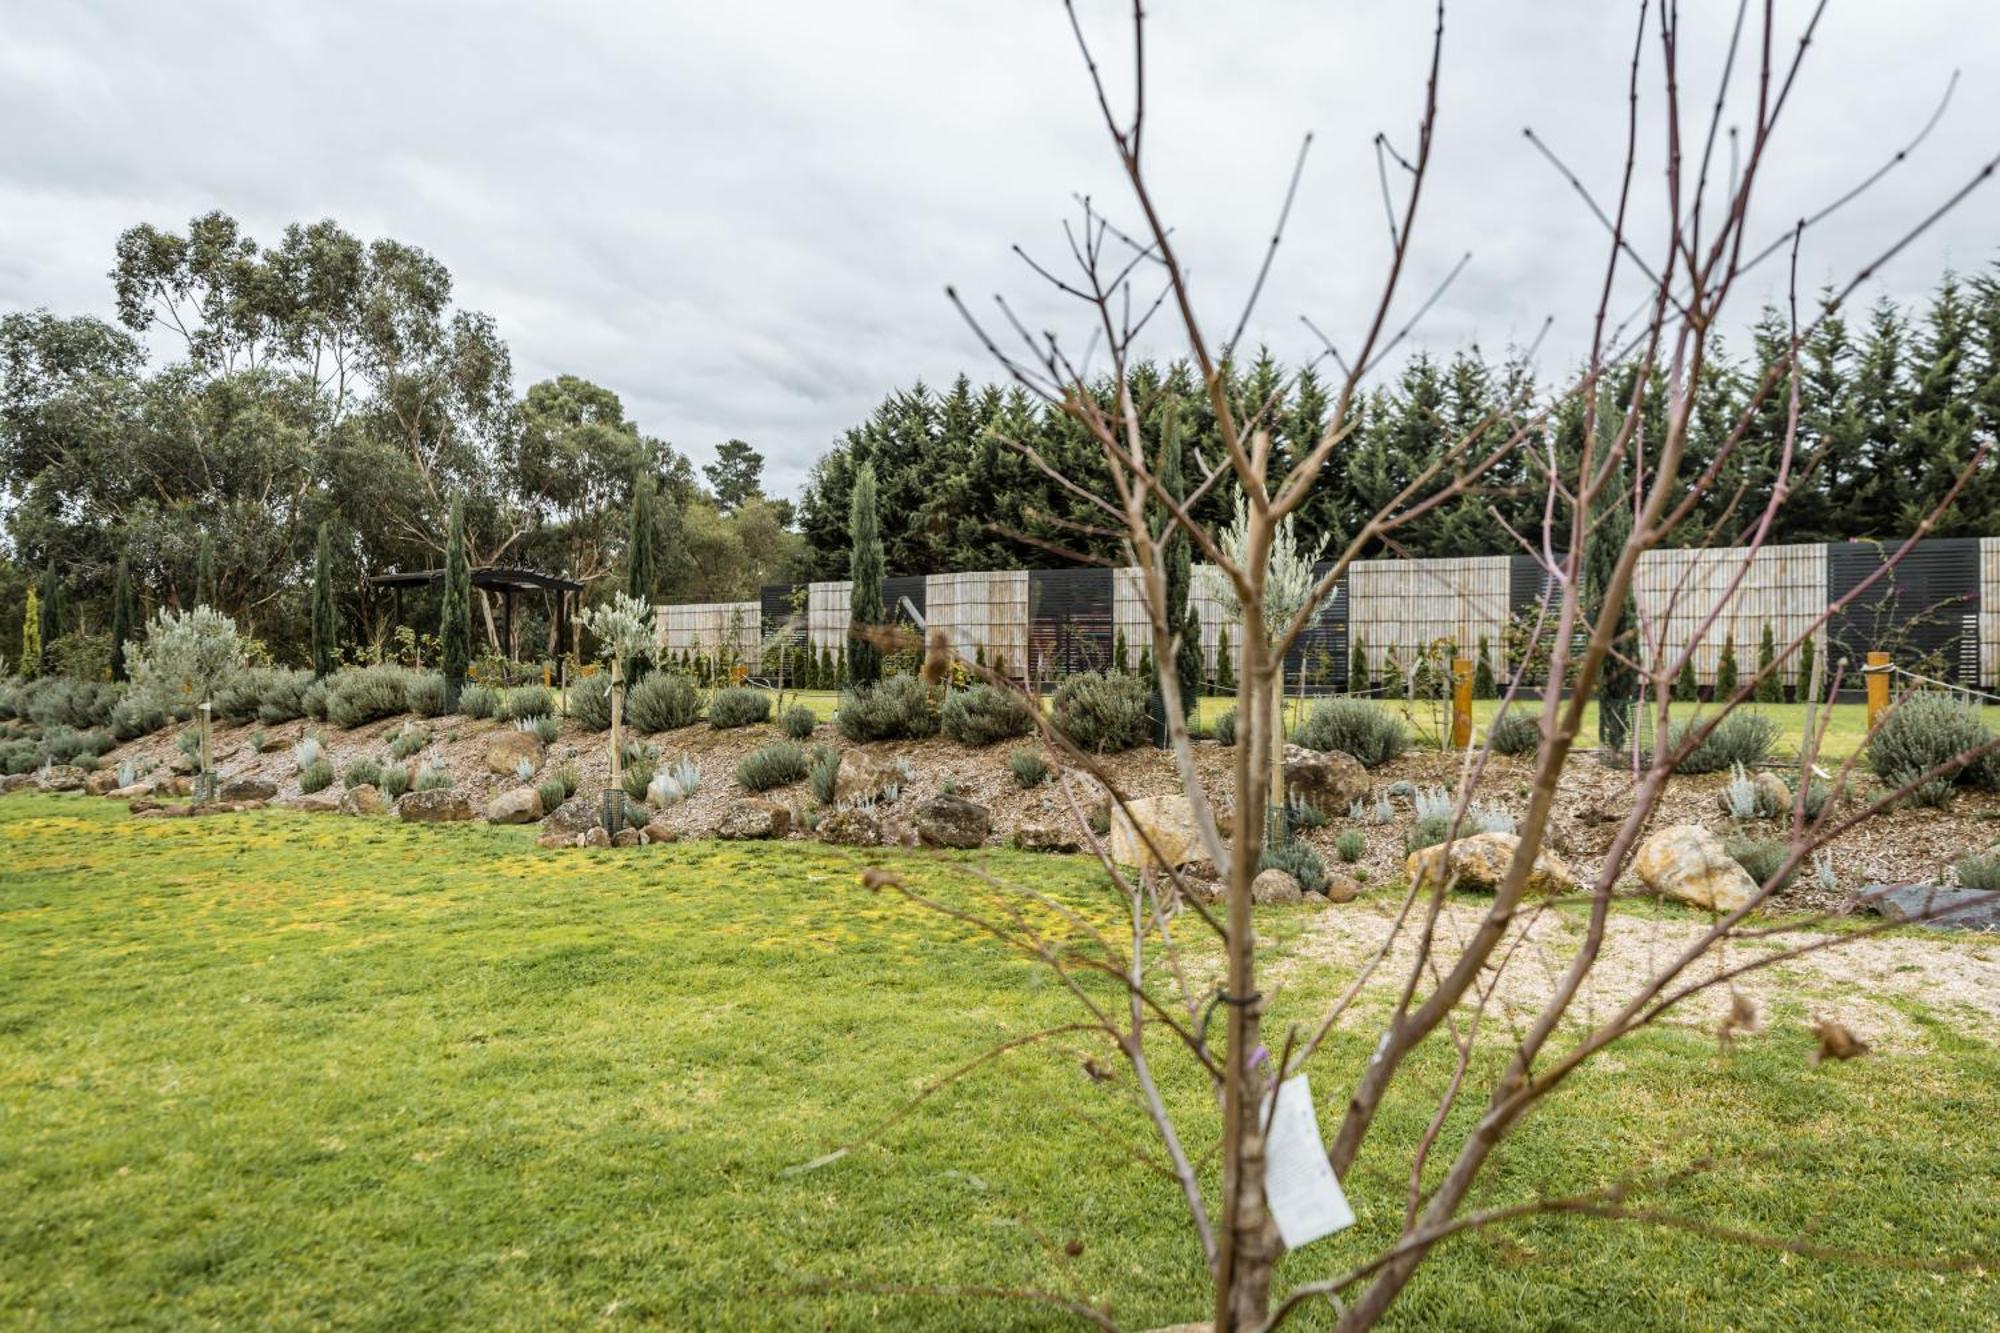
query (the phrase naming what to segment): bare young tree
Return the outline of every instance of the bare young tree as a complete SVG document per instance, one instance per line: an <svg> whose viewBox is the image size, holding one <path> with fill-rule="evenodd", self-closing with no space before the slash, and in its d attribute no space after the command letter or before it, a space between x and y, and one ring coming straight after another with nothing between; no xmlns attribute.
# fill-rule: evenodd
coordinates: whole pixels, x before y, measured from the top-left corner
<svg viewBox="0 0 2000 1333"><path fill-rule="evenodd" d="M1070 19L1136 219L1125 227L1085 200L1061 266L1020 256L1087 318L1086 353L1053 332L1031 332L1002 298L995 323L958 308L1009 375L1084 428L1103 466L1094 476L1066 474L1024 444L1022 454L1094 511L1140 571L1171 749L1203 851L1225 881L1213 907L1170 865L1132 870L1091 837L1121 924L1117 934L1031 886L990 880L1002 907L991 913L934 900L889 871L870 871L869 883L973 924L1046 964L1081 1006L1078 1022L1014 1038L940 1080L924 1097L1005 1051L1082 1032L1100 1035L1129 1069L1212 1276L1216 1330L1276 1328L1311 1302L1331 1302L1343 1330L1374 1326L1441 1242L1474 1229L1544 1212L1702 1228L1639 1201L1649 1181L1477 1211L1467 1205L1493 1154L1525 1115L1590 1060L1689 1001L1747 974L1884 929L1825 935L1812 920L1771 924L1757 912L1806 857L1921 784L1979 757L1983 744L1865 801L1792 814L1783 866L1602 1012L1576 1003L1603 954L1613 903L1674 768L1822 626L1876 582L1857 588L1682 732L1669 730L1671 684L1722 608L1672 651L1662 624L1623 619L1641 557L1661 544L1764 544L1796 464L1798 348L1872 273L1993 173L1990 161L1802 319L1794 296L1789 354L1772 365L1713 460L1688 467L1690 429L1730 299L1745 273L1776 257L1796 258L1810 227L1881 179L1908 151L1771 240L1751 235L1751 204L1821 11L1787 34L1770 6L1737 6L1714 99L1691 111L1682 105L1682 17L1675 1L1638 0L1629 70L1622 169L1603 201L1530 133L1605 229L1589 345L1576 376L1541 404L1513 404L1456 438L1389 502L1334 539L1332 566L1303 593L1274 587L1273 556L1327 469L1342 466L1366 383L1443 291L1404 297L1435 140L1445 17L1440 3L1412 150L1375 135L1390 255L1357 340L1325 349L1341 376L1321 438L1281 471L1274 463L1273 402L1238 402L1228 367L1272 271L1307 153L1303 147L1248 297L1219 343L1199 310L1173 230L1148 183L1146 13L1135 2L1129 20L1130 105L1118 107L1075 7ZM1457 875L1451 848L1488 771L1489 747L1465 751L1442 873L1415 877L1402 893L1388 934L1317 1023L1268 1037L1251 894L1284 724L1275 690L1285 658L1360 552L1394 542L1404 526L1468 498L1508 459L1532 476L1543 500L1540 528L1514 533L1550 587L1539 613L1553 647L1539 712L1543 737L1505 875L1469 932L1440 929ZM1346 1271L1273 1292L1281 1246L1266 1198L1266 1137L1279 1086L1308 1067L1365 991L1391 996L1387 1017L1359 1067L1329 1069L1322 1084L1349 1088L1326 1155L1340 1179L1355 1171L1391 1089L1408 1089L1412 1056L1448 1043L1453 1070L1418 1145L1402 1160L1370 1165L1410 1184L1396 1241ZM1545 847L1558 790L1601 682L1614 663L1629 668L1653 712L1653 750L1626 754L1634 796L1596 875L1550 897ZM1183 718L1165 545L1177 533L1216 571L1236 609L1242 703L1228 790L1206 790ZM1161 452L1133 386L1143 339L1157 321L1198 375L1223 451L1183 497L1157 474ZM1692 531L1697 506L1715 494L1760 405L1788 383L1787 426L1768 503L1730 497L1719 530ZM1500 1022L1501 984L1538 916L1564 902L1582 907L1584 928L1540 1001ZM1161 1091L1157 1070L1168 1059L1192 1061L1211 1085L1219 1122L1219 1190L1210 1190ZM1125 807L1117 781L1042 719L1044 741L1064 758L1073 814L1099 787ZM1220 986L1199 987L1178 934L1185 928L1211 934L1224 962ZM1221 487L1236 494L1240 517L1226 538L1195 517L1201 499ZM1577 457L1558 458L1545 427L1572 401L1584 418ZM1642 150L1640 103L1642 86L1658 86L1663 141ZM1608 512L1624 534L1587 579L1585 550ZM1641 224L1634 186L1641 177L1665 181L1663 212ZM1806 1242L1729 1233L1725 1238L1839 1258ZM1109 1313L1085 1302L1020 1292L1109 1325ZM1650 392L1665 400L1664 426L1649 432L1643 405ZM1052 913L1071 934L1059 940L1035 923ZM1808 774L1823 730L1804 744ZM1636 284L1645 299L1618 319ZM1107 978L1123 1003L1103 1002Z"/></svg>

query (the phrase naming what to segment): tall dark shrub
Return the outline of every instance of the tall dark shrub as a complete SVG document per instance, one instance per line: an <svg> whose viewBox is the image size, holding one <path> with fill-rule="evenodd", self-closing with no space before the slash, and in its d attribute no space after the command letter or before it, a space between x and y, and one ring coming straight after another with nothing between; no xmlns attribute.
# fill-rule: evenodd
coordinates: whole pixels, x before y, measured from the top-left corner
<svg viewBox="0 0 2000 1333"><path fill-rule="evenodd" d="M110 665L113 680L122 681L129 678L126 662L127 645L133 635L135 620L135 606L128 559L121 555L116 566L113 589L111 615L111 650Z"/></svg>
<svg viewBox="0 0 2000 1333"><path fill-rule="evenodd" d="M628 593L650 607L655 604L657 580L654 546L653 491L651 476L640 469L634 476L628 535ZM649 657L639 657L624 665L628 681L635 683L645 678L651 665Z"/></svg>
<svg viewBox="0 0 2000 1333"><path fill-rule="evenodd" d="M472 649L470 611L470 572L464 537L463 500L453 499L447 542L440 628L442 668L445 680L448 707L454 710L471 663Z"/></svg>
<svg viewBox="0 0 2000 1333"><path fill-rule="evenodd" d="M41 649L40 670L45 676L53 671L55 662L55 644L61 633L60 586L54 561L52 557L41 579L38 616L38 629Z"/></svg>
<svg viewBox="0 0 2000 1333"><path fill-rule="evenodd" d="M195 600L197 604L219 609L213 540L207 532L203 532L199 540L195 573Z"/></svg>
<svg viewBox="0 0 2000 1333"><path fill-rule="evenodd" d="M877 510L877 488L873 465L864 463L856 472L850 510L851 576L850 630L847 660L849 682L858 687L871 686L880 680L882 672L882 653L875 643L854 633L856 627L880 626L887 620L882 593L884 561Z"/></svg>
<svg viewBox="0 0 2000 1333"><path fill-rule="evenodd" d="M311 643L312 665L315 678L324 678L334 670L336 653L331 541L328 525L323 522L318 529L311 608Z"/></svg>
<svg viewBox="0 0 2000 1333"><path fill-rule="evenodd" d="M1192 555L1187 535L1163 512L1159 519L1168 534L1164 553L1166 580L1168 623L1179 636L1174 664L1184 715L1191 713L1197 702L1203 668L1199 618L1189 610L1192 573ZM1161 483L1167 494L1177 502L1184 500L1187 489L1182 448L1179 404L1177 399L1168 400L1161 461ZM1164 733L1163 709L1156 707L1154 712ZM1164 744L1164 734L1157 738Z"/></svg>

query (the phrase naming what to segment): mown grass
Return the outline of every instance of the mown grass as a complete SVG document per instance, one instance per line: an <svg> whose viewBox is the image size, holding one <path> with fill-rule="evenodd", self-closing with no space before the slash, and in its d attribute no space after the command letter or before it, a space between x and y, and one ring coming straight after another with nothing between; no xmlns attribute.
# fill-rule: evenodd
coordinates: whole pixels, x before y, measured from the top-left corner
<svg viewBox="0 0 2000 1333"><path fill-rule="evenodd" d="M0 1325L42 1328L173 1326L844 1328L1043 1328L1072 1322L1034 1303L961 1294L890 1294L898 1286L1078 1289L1134 1328L1201 1316L1204 1278L1172 1187L1083 1120L1142 1142L1121 1084L1084 1077L1082 1037L1007 1055L834 1165L787 1173L871 1127L925 1083L1000 1039L1075 1018L1073 1003L1040 971L952 922L858 887L856 860L816 845L687 844L629 852L539 851L524 830L406 825L271 813L193 821L134 821L111 802L15 796L0 804ZM1806 1235L1827 1245L1938 1257L2000 1252L2000 1061L1991 1045L1926 1016L1930 1050L1813 1069L1794 1013L1724 1058L1705 1034L1664 1030L1628 1043L1529 1121L1499 1159L1482 1204L1580 1188L1713 1155L1729 1163L1653 1201L1718 1225ZM1415 1282L1393 1323L1408 1328L1937 1328L1989 1323L1998 1295L1986 1279L1790 1259L1657 1228L1547 1219L1453 1243ZM1393 1101L1348 1186L1361 1224L1284 1261L1288 1281L1340 1270L1393 1234L1426 1101ZM1279 910L1259 917L1278 959L1296 957L1273 1014L1279 1026L1317 1011L1345 979L1305 960L1305 915ZM1083 862L993 854L978 859L1091 911L1099 900ZM953 902L978 897L967 858L878 854ZM1337 1039L1313 1077L1324 1124L1370 1044L1360 1031ZM1213 1146L1211 1104L1184 1066L1165 1073L1197 1153ZM1412 1073L1433 1094L1449 1065L1434 1051Z"/></svg>

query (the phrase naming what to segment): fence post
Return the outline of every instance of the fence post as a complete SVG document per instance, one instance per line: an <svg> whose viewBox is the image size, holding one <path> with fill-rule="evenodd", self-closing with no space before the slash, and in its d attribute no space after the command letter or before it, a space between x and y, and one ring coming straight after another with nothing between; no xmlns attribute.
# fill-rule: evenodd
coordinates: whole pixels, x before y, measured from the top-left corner
<svg viewBox="0 0 2000 1333"><path fill-rule="evenodd" d="M1451 746L1456 749L1468 748L1471 740L1471 716L1473 664L1470 658L1456 657L1451 661L1452 700Z"/></svg>
<svg viewBox="0 0 2000 1333"><path fill-rule="evenodd" d="M1867 700L1867 730L1872 733L1889 704L1889 677L1890 655L1882 651L1871 651L1866 654L1866 664L1864 670Z"/></svg>

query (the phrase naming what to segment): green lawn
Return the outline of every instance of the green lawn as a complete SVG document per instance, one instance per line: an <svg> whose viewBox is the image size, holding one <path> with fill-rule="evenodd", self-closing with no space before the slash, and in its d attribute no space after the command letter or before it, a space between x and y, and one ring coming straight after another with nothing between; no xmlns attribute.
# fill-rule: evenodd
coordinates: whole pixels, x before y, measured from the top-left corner
<svg viewBox="0 0 2000 1333"><path fill-rule="evenodd" d="M0 803L0 1326L33 1328L182 1327L544 1328L636 1324L683 1328L1067 1327L1061 1315L1022 1303L858 1289L909 1285L1068 1289L1056 1247L1082 1238L1070 1278L1132 1328L1199 1317L1204 1279L1173 1190L1075 1117L1140 1135L1117 1093L1080 1075L1081 1042L1007 1056L842 1162L787 1175L872 1124L929 1079L996 1041L1074 1016L1047 977L953 924L858 887L854 859L814 845L699 844L591 853L534 849L530 830L406 825L270 812L205 820L130 820L114 802L16 795ZM1794 1014L1725 1059L1702 1033L1663 1030L1630 1044L1528 1122L1479 1198L1495 1204L1715 1156L1748 1158L1657 1200L1721 1225L1807 1233L1830 1245L1930 1255L2000 1253L2000 1054L1920 1013L1931 1050L1814 1069ZM1990 1280L1785 1259L1663 1230L1551 1219L1456 1242L1415 1282L1394 1323L1405 1328L1925 1329L1989 1324L2000 1299ZM1341 1269L1392 1233L1404 1189L1395 1166L1423 1130L1426 1105L1393 1101L1349 1187L1361 1225L1286 1260L1290 1280ZM1096 903L1083 862L992 854L990 861L1076 903ZM1346 978L1297 967L1277 1001L1277 1026L1317 1010ZM1358 1033L1313 1067L1324 1123L1367 1050ZM965 860L882 852L940 895L974 894ZM1210 1148L1203 1089L1173 1068L1167 1093ZM1259 920L1282 955L1311 917L1277 909ZM1436 1051L1414 1073L1434 1089L1449 1073Z"/></svg>

